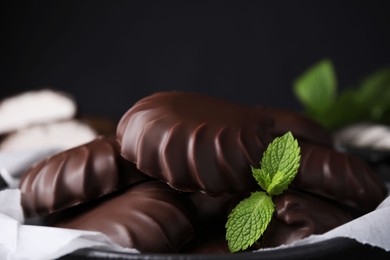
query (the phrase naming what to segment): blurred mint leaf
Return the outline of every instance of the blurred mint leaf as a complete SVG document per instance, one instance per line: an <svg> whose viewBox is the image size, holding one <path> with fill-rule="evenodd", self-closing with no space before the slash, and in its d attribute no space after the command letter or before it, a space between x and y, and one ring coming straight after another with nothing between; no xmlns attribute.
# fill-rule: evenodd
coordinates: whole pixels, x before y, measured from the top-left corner
<svg viewBox="0 0 390 260"><path fill-rule="evenodd" d="M333 67L331 62L327 59L324 59L319 62L310 68L294 82L293 87L294 92L297 98L304 107L304 112L311 118L330 130L333 130L355 122L366 121L381 123L390 124L390 67L383 68L370 75L363 80L360 85L355 88L345 89L337 93L337 84Z"/></svg>
<svg viewBox="0 0 390 260"><path fill-rule="evenodd" d="M322 113L327 110L331 106L335 99L336 95L337 83L333 65L329 59L324 59L319 62L315 64L295 80L293 88L294 92L297 97L304 106L306 110L309 114L314 115Z"/></svg>
<svg viewBox="0 0 390 260"><path fill-rule="evenodd" d="M356 97L359 106L363 107L366 112L367 117L374 121L385 121L385 117L389 115L390 107L390 66L377 71L365 78L356 90Z"/></svg>
<svg viewBox="0 0 390 260"><path fill-rule="evenodd" d="M251 196L241 201L232 211L229 215L226 225L226 240L228 241L228 245L231 252L236 252L247 249L251 246L259 239L266 229L272 217L275 207L271 197L264 192L259 192L251 193Z"/></svg>
<svg viewBox="0 0 390 260"><path fill-rule="evenodd" d="M365 113L363 107L359 106L359 102L356 98L356 92L348 89L339 94L331 107L327 110L321 113L316 115L313 119L321 124L325 127L329 129L335 129L344 125L349 124L355 122L361 118L366 118Z"/></svg>

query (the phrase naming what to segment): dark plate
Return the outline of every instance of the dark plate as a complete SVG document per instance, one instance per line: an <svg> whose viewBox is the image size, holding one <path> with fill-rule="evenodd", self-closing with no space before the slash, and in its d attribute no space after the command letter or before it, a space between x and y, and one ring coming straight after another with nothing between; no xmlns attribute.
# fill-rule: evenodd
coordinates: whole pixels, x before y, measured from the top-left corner
<svg viewBox="0 0 390 260"><path fill-rule="evenodd" d="M334 258L339 259L390 259L390 252L386 252L385 250L367 245L363 245L351 239L345 238L335 238L325 241L316 243L309 245L299 246L271 251L267 251L251 253L251 252L231 254L199 255L189 254L132 254L120 253L111 251L87 249L83 249L76 251L71 254L61 257L60 260L68 260L72 259L89 260L94 259L99 260L108 259L139 260L183 260L181 259L196 260L223 259L231 260L248 259L274 260L276 259L290 260L313 259L330 259Z"/></svg>

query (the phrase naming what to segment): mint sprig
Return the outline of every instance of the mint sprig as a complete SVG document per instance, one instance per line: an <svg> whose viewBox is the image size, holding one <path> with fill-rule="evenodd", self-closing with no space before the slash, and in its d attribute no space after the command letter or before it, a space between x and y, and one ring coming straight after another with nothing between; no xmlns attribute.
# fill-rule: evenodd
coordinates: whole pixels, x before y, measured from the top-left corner
<svg viewBox="0 0 390 260"><path fill-rule="evenodd" d="M272 196L281 194L288 186L297 174L300 162L300 148L297 141L289 131L282 136L276 138L269 145L264 153L260 164L260 168L251 167L253 176L261 187L266 192L260 191L254 192L247 198L241 201L230 213L226 224L226 239L231 252L236 252L247 249L255 243L264 233L272 218L275 208L275 206L272 200Z"/></svg>
<svg viewBox="0 0 390 260"><path fill-rule="evenodd" d="M296 79L293 85L293 90L297 98L303 106L305 113L314 120L321 124L325 127L332 130L354 122L363 121L367 121L390 124L390 67L383 68L373 73L364 79L360 84L353 88L347 88L343 90L338 90L337 80L334 65L329 59L323 59L312 66Z"/></svg>

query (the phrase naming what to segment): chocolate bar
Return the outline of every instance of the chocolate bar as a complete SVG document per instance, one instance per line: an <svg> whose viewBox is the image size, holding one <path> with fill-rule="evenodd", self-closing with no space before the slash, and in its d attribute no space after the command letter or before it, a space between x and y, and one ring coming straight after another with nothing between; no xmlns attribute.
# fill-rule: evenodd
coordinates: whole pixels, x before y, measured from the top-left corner
<svg viewBox="0 0 390 260"><path fill-rule="evenodd" d="M145 175L136 169L135 165L123 159L120 155L118 142L114 139L101 136L88 143L59 153L39 162L24 173L20 181L20 186L22 198L22 205L25 215L29 217L48 214L95 199L109 193L129 186L149 178Z"/></svg>

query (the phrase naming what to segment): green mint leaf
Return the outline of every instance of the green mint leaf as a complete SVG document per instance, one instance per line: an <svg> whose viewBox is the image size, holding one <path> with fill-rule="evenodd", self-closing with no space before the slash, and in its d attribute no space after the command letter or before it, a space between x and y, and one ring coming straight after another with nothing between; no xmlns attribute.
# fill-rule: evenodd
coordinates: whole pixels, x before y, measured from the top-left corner
<svg viewBox="0 0 390 260"><path fill-rule="evenodd" d="M266 191L268 187L272 181L271 177L273 177L261 168L256 168L252 166L251 165L252 174L261 188Z"/></svg>
<svg viewBox="0 0 390 260"><path fill-rule="evenodd" d="M347 88L337 93L337 84L334 69L330 60L324 59L311 67L295 80L293 86L293 90L297 98L304 107L304 112L310 117L328 129L333 130L355 122L364 121L368 121L387 124L390 124L390 67L386 67L379 70L366 77L357 88Z"/></svg>
<svg viewBox="0 0 390 260"><path fill-rule="evenodd" d="M362 105L366 103L366 104L370 105L375 103L383 97L383 93L388 93L390 90L390 67L388 68L384 68L370 75L363 80L360 85L358 89L356 90L359 100Z"/></svg>
<svg viewBox="0 0 390 260"><path fill-rule="evenodd" d="M366 112L367 118L373 121L383 121L383 118L387 116L390 111L390 66L377 71L364 79L360 85L355 91L356 98L358 102L358 106L363 108Z"/></svg>
<svg viewBox="0 0 390 260"><path fill-rule="evenodd" d="M259 169L252 168L252 174L258 183L270 196L279 195L285 190L297 174L300 162L300 148L297 141L289 131L287 133L280 137L275 138L269 145L263 155L261 162L261 168Z"/></svg>
<svg viewBox="0 0 390 260"><path fill-rule="evenodd" d="M309 115L315 117L316 114L327 110L332 104L336 96L337 84L336 78L333 65L330 60L324 59L314 65L301 75L294 83L293 89L296 96L304 106Z"/></svg>
<svg viewBox="0 0 390 260"><path fill-rule="evenodd" d="M346 89L338 95L334 103L328 110L323 112L316 115L316 120L327 129L336 129L344 125L352 123L364 118L368 117L367 113L364 107L359 105L359 100L357 100L355 91L350 89Z"/></svg>
<svg viewBox="0 0 390 260"><path fill-rule="evenodd" d="M271 197L264 192L259 192L251 193L251 196L241 201L232 211L229 215L226 225L226 240L228 241L228 245L231 252L236 252L247 249L251 246L259 239L266 229L272 217L275 207Z"/></svg>
<svg viewBox="0 0 390 260"><path fill-rule="evenodd" d="M256 168L251 165L252 174L258 183L266 192L260 191L252 193L250 197L243 200L232 210L228 217L226 225L226 239L231 252L236 252L247 249L251 246L261 237L271 221L275 207L271 196L281 194L288 186L295 177L298 171L300 160L300 149L297 141L289 131L282 136L275 138L269 145L263 154L261 162L261 168Z"/></svg>

